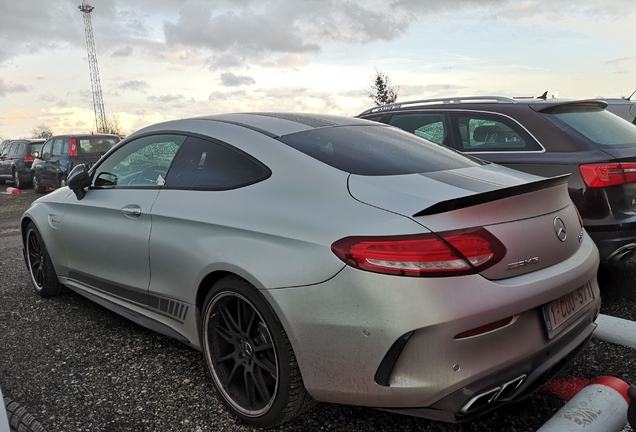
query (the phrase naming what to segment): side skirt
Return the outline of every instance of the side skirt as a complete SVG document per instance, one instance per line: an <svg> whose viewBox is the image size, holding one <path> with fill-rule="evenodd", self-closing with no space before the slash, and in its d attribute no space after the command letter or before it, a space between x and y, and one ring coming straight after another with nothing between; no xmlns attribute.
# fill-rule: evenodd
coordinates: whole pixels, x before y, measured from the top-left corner
<svg viewBox="0 0 636 432"><path fill-rule="evenodd" d="M151 318L148 314L147 308L142 305L129 303L127 300L118 298L111 300L101 295L101 290L86 286L82 283L71 279L60 278L62 283L75 292L104 307L122 316L127 319L153 331L173 338L195 349L200 350L198 341L194 342L184 334L157 319ZM119 304L124 301L127 305Z"/></svg>

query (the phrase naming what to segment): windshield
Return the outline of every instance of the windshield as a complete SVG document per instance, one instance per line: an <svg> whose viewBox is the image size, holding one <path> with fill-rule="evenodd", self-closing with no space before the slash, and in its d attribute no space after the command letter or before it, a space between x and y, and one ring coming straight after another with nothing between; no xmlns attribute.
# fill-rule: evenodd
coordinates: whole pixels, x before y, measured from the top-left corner
<svg viewBox="0 0 636 432"><path fill-rule="evenodd" d="M577 132L596 144L604 146L615 146L631 144L636 144L636 126L621 118L599 107L595 107L569 106L555 109L550 114L543 114L552 120L558 126L566 131L573 130Z"/></svg>
<svg viewBox="0 0 636 432"><path fill-rule="evenodd" d="M374 176L422 173L482 165L486 162L468 157L447 147L439 145L396 128L378 125L380 126L345 126L313 129L280 137L280 141L320 161L340 170L353 174Z"/></svg>

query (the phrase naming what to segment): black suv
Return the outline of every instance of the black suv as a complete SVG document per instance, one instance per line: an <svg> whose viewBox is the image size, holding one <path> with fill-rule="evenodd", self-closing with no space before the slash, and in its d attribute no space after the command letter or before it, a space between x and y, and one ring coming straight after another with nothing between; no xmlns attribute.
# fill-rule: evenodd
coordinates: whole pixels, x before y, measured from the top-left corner
<svg viewBox="0 0 636 432"><path fill-rule="evenodd" d="M65 186L67 175L75 165L80 164L92 165L104 154L120 141L120 136L108 134L75 134L73 135L60 135L49 138L44 145L41 152L34 162L31 168L31 175L35 191L42 194L49 188L57 188Z"/></svg>
<svg viewBox="0 0 636 432"><path fill-rule="evenodd" d="M582 218L586 230L597 244L602 260L607 261L626 259L636 253L636 126L606 110L607 103L600 100L571 100L538 98L468 97L404 102L371 108L362 113L358 117L390 124L434 142L483 159L536 175L549 177L571 173L568 182L570 195Z"/></svg>
<svg viewBox="0 0 636 432"><path fill-rule="evenodd" d="M0 184L4 184L6 180L12 180L15 184L16 188L21 189L29 186L31 182L31 167L36 155L39 154L45 139L20 139L18 140L13 140L6 144L0 153Z"/></svg>

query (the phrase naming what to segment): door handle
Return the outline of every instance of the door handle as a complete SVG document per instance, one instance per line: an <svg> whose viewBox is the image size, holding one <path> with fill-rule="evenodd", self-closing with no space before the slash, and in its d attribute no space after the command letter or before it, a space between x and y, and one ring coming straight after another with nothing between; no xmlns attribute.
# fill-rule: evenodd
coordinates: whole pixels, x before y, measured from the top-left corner
<svg viewBox="0 0 636 432"><path fill-rule="evenodd" d="M125 207L121 208L121 212L125 215L132 218L136 218L140 216L142 212L141 207L137 205L132 204L124 206Z"/></svg>

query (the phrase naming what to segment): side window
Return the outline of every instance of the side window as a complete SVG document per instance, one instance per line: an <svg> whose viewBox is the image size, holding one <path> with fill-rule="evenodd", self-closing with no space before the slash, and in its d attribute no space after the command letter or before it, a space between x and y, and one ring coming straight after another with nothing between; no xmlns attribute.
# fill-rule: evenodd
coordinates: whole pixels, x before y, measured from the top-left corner
<svg viewBox="0 0 636 432"><path fill-rule="evenodd" d="M130 142L113 153L96 168L93 178L93 186L98 187L128 186L133 187L149 187L164 186L167 172L175 156L187 137L176 135L153 135L140 138Z"/></svg>
<svg viewBox="0 0 636 432"><path fill-rule="evenodd" d="M15 145L16 144L8 144L5 148L3 152L2 151L2 156L7 156L14 153L11 153L12 149Z"/></svg>
<svg viewBox="0 0 636 432"><path fill-rule="evenodd" d="M222 144L194 137L188 137L175 159L166 178L166 187L176 187L210 189L227 189L240 187L260 181L269 175L269 171L260 163L236 149Z"/></svg>
<svg viewBox="0 0 636 432"><path fill-rule="evenodd" d="M51 155L53 140L48 140L44 145L42 149L42 153L41 158L44 159L49 159Z"/></svg>
<svg viewBox="0 0 636 432"><path fill-rule="evenodd" d="M11 154L14 155L21 155L24 153L26 146L26 144L24 143L16 143L12 148L11 150Z"/></svg>
<svg viewBox="0 0 636 432"><path fill-rule="evenodd" d="M53 143L52 149L52 153L51 155L55 157L58 157L62 155L63 145L63 140L61 139L55 139Z"/></svg>
<svg viewBox="0 0 636 432"><path fill-rule="evenodd" d="M443 113L410 113L406 114L395 114L390 117L389 124L390 124L411 133L439 144L446 144L447 132L444 123L444 117Z"/></svg>
<svg viewBox="0 0 636 432"><path fill-rule="evenodd" d="M455 121L458 129L461 140L459 150L467 152L486 152L509 151L541 151L543 149L526 131L513 121L505 117L480 113L463 113L452 115Z"/></svg>

